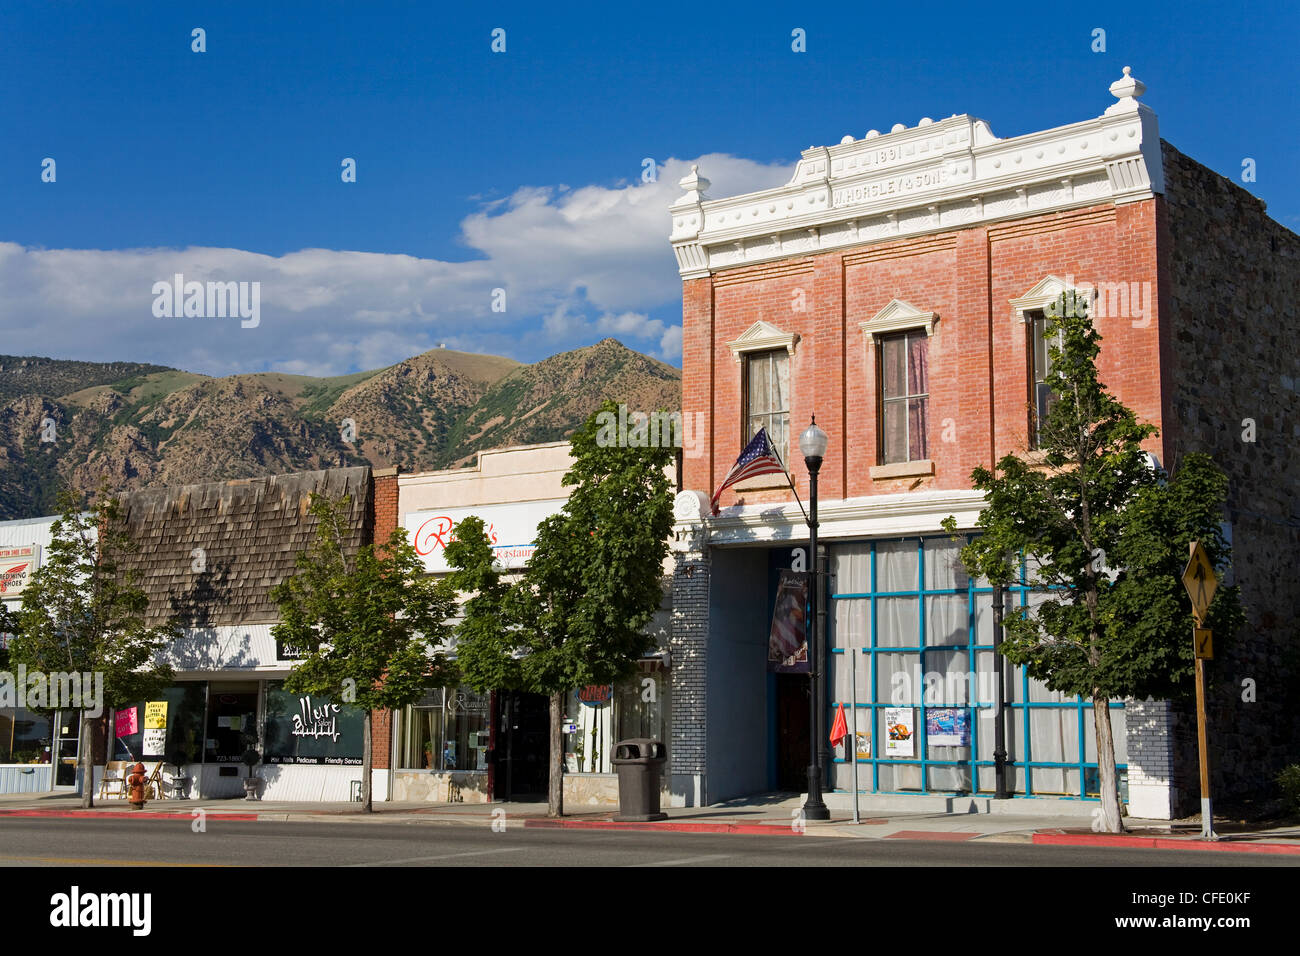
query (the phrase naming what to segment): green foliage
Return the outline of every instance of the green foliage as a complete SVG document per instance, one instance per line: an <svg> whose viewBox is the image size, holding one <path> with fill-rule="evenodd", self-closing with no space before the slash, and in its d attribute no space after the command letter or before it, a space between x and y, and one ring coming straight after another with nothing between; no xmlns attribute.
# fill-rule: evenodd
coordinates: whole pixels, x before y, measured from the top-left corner
<svg viewBox="0 0 1300 956"><path fill-rule="evenodd" d="M12 660L33 670L103 673L105 708L153 697L171 682L174 672L159 658L180 633L174 623L150 627L145 624L148 596L136 585L136 575L119 568L119 559L136 547L123 526L119 503L102 486L92 512L80 512L73 496L63 496L63 514L52 524L52 541L24 593L16 621L16 635L10 647Z"/></svg>
<svg viewBox="0 0 1300 956"><path fill-rule="evenodd" d="M271 630L276 637L303 649L307 656L294 669L284 684L292 692L355 696L352 701L363 710L398 708L416 700L425 688L453 681L439 646L448 631L446 622L454 610L454 593L446 584L427 577L420 559L399 528L380 549L365 544L350 561L346 547L349 498L334 501L313 494L308 510L318 521L314 544L296 558L297 573L272 589L271 597L280 606L281 620Z"/></svg>
<svg viewBox="0 0 1300 956"><path fill-rule="evenodd" d="M1291 764L1278 773L1275 779L1278 786L1281 791L1284 805L1287 812L1300 814L1300 764Z"/></svg>
<svg viewBox="0 0 1300 956"><path fill-rule="evenodd" d="M501 687L551 694L593 683L613 683L633 672L636 660L655 646L644 630L661 603L663 566L672 519L672 498L665 470L674 458L672 448L601 447L597 439L600 412L617 414L617 405L607 400L572 437L573 464L563 483L574 488L562 510L539 524L535 551L517 583L504 588L491 565L491 552L480 522L463 521L446 556L455 570L450 579L458 590L478 592L481 604L471 598L458 633L458 658L467 680L478 689Z"/></svg>
<svg viewBox="0 0 1300 956"><path fill-rule="evenodd" d="M1231 560L1220 526L1228 480L1206 455L1188 455L1172 478L1151 467L1139 444L1157 432L1111 396L1097 376L1100 337L1086 315L1086 301L1064 294L1049 312L1048 334L1061 340L1051 347L1052 368L1047 382L1057 397L1040 434L1045 468L1008 454L993 471L976 468L971 483L988 497L978 523L983 532L962 551L967 571L1006 585L1018 573L1012 555L1024 555L1031 584L1053 592L1035 614L1008 614L1004 655L1055 690L1092 697L1176 697L1188 692L1193 667L1190 604L1180 580L1192 540L1199 540L1219 570ZM1244 621L1236 587L1219 587L1208 618L1220 647Z"/></svg>

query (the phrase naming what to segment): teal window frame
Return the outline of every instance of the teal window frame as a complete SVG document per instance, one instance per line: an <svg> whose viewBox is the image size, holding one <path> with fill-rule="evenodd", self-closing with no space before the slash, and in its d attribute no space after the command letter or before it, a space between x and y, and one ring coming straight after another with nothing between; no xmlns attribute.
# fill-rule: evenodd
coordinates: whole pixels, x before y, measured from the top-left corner
<svg viewBox="0 0 1300 956"><path fill-rule="evenodd" d="M970 760L938 760L929 758L924 705L918 706L917 735L920 759L882 757L879 752L877 711L898 705L874 700L878 689L877 654L918 653L918 670L924 683L926 652L965 652L972 672L977 672L978 652L992 652L992 632L985 636L977 634L977 597L993 595L993 588L968 577L965 588L926 588L926 541L949 540L946 536L907 536L827 543L832 547L841 544L870 544L870 589L865 592L837 592L831 574L830 601L868 599L870 646L854 649L867 658L867 683L872 701L858 701L859 725L864 711L872 732L871 758L857 761L861 767L870 766L871 792L908 794L927 793L974 795L994 792L980 787L980 769L995 767L994 759L979 759L980 725L977 706L966 705L971 724ZM1024 751L1008 764L1024 775L1024 793L1013 793L1016 799L1051 798L1100 802L1100 795L1088 795L1088 782L1097 777L1099 763L1086 760L1088 743L1085 715L1092 712L1092 700L1079 697L1059 702L1030 701L1030 678L1023 667L1016 667L1013 672L1019 685L1014 701L1005 706L1020 724L1019 746ZM1031 728L1033 710L1076 710L1078 737L1078 759L1065 761L1034 760ZM967 643L927 646L926 596L967 596ZM878 646L877 602L882 598L915 597L918 603L918 643L911 645ZM915 590L879 591L877 581L877 548L880 543L917 542L917 579ZM1078 770L1079 793L1066 795L1033 792L1033 770ZM880 766L921 766L921 790L880 790ZM970 770L971 791L929 787L931 767L962 767ZM1029 586L1027 565L1022 557L1016 582L1006 589L1014 607L1027 607L1030 594L1043 590ZM835 608L833 603L827 609L827 646L839 668L850 649L835 646ZM1126 787L1127 763L1116 763L1122 794ZM831 726L839 701L828 699L827 727ZM1123 701L1110 701L1111 712L1125 710ZM849 759L835 756L832 765L848 765ZM942 705L942 709L964 709L954 705ZM851 702L842 701L847 711Z"/></svg>

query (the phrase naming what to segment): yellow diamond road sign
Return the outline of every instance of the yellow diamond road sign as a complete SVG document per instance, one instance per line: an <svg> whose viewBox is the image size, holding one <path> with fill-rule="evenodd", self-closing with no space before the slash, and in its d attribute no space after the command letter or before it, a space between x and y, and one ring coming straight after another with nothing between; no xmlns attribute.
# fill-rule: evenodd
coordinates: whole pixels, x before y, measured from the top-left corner
<svg viewBox="0 0 1300 956"><path fill-rule="evenodd" d="M1182 581L1192 601L1194 615L1198 621L1203 621L1217 587L1218 582L1206 551L1198 542L1192 542L1190 559L1182 576Z"/></svg>

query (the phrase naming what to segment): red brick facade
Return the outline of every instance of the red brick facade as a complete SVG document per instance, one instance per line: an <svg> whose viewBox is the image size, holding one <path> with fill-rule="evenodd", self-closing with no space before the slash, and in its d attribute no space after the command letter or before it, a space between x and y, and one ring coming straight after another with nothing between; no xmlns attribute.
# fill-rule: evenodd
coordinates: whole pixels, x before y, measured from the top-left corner
<svg viewBox="0 0 1300 956"><path fill-rule="evenodd" d="M1151 290L1149 314L1099 319L1103 342L1099 364L1103 380L1144 421L1161 426L1161 344L1168 338L1158 310L1160 198L1117 205L1111 203L743 267L684 281L683 412L706 414L707 453L685 462L685 487L710 492L719 485L745 442L741 365L728 345L759 319L798 337L790 362L791 472L803 495L808 481L797 452L797 437L814 413L832 438L821 473L820 495L828 499L913 491L968 488L971 469L1027 447L1030 361L1026 328L1010 304L1050 274L1092 285L1123 282ZM934 475L872 479L869 469L877 464L878 388L874 345L859 327L895 298L937 315L929 348L929 453ZM719 505L785 500L788 491L728 489ZM1156 437L1147 447L1166 462L1163 440Z"/></svg>
<svg viewBox="0 0 1300 956"><path fill-rule="evenodd" d="M398 526L398 474L395 468L377 470L373 472L373 539L377 547L387 540ZM372 717L373 768L377 770L388 769L390 765L392 730L392 715L390 711L375 711Z"/></svg>

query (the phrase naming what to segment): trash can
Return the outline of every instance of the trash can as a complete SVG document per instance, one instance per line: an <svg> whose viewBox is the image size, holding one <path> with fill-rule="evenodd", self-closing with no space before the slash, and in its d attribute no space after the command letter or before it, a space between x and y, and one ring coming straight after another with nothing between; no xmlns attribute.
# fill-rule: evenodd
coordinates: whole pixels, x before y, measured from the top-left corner
<svg viewBox="0 0 1300 956"><path fill-rule="evenodd" d="M645 738L634 738L617 742L612 763L617 768L619 791L619 812L613 819L622 822L644 822L665 819L667 815L660 811L660 787L661 769L666 760L665 747L661 741Z"/></svg>

